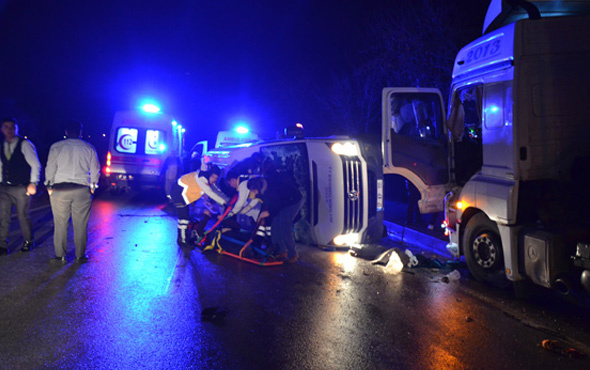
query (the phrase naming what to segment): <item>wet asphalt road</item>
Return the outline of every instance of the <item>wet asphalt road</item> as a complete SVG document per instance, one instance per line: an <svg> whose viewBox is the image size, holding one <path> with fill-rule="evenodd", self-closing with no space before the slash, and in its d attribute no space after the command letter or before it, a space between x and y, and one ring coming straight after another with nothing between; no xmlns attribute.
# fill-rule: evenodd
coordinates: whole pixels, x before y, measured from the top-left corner
<svg viewBox="0 0 590 370"><path fill-rule="evenodd" d="M315 247L299 245L300 261L292 265L263 268L213 253L180 250L176 245L174 210L165 203L145 196L112 197L105 194L94 199L89 233L88 262L81 264L72 261L74 249L70 243L70 261L65 265L53 262L51 211L38 200L33 214L38 247L29 253L14 252L0 259L0 369L66 368L95 369L148 368L153 369L566 369L590 368L589 358L575 359L541 349L539 345L543 339L556 339L563 345L590 354L590 327L587 309L544 294L528 301L516 300L510 291L496 291L472 281L462 265L445 265L442 269L416 268L394 275L362 258L356 258L343 251L327 252ZM441 278L457 266L462 275L460 281L444 283ZM18 246L19 231L15 227L11 234L13 245ZM407 248L384 239L383 246Z"/></svg>

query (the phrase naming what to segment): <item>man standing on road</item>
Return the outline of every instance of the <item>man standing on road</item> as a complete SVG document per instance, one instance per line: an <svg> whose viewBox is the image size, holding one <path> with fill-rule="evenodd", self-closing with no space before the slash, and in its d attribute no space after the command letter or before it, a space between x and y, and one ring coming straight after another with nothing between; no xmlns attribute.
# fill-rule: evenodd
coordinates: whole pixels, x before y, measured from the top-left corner
<svg viewBox="0 0 590 370"><path fill-rule="evenodd" d="M41 165L34 145L28 140L18 135L18 126L16 120L12 118L2 120L1 130L4 135L4 139L0 153L0 256L10 253L7 244L7 238L9 231L12 209L13 205L15 207L24 241L21 251L28 251L33 248L34 244L31 219L29 214L30 196L36 194L37 185L39 181Z"/></svg>
<svg viewBox="0 0 590 370"><path fill-rule="evenodd" d="M68 222L71 215L74 232L74 238L76 250L76 261L81 262L86 261L87 231L92 198L98 182L100 173L100 166L97 153L94 146L80 139L82 132L82 123L74 120L67 123L65 132L67 139L54 143L50 148L46 170L46 185L49 193L54 222L54 243L56 259L66 262Z"/></svg>

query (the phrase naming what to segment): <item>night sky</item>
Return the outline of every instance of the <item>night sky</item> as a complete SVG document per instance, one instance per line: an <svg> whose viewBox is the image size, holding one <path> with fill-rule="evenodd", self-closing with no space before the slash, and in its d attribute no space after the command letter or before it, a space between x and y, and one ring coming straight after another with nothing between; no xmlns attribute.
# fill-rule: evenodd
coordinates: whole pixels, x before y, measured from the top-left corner
<svg viewBox="0 0 590 370"><path fill-rule="evenodd" d="M240 119L249 122L255 131L269 133L296 122L302 122L310 134L327 135L336 124L328 119L313 93L330 82L330 74L348 63L365 45L364 36L370 21L386 7L395 6L396 1L375 0L231 1L224 0L208 1L186 0L168 1L12 0L1 2L0 41L3 53L0 64L0 114L15 116L20 120L21 133L29 136L41 150L60 135L62 122L75 117L85 123L85 132L95 135L108 130L115 111L135 108L143 98L151 98L187 127L189 141L212 139L218 130L229 129Z"/></svg>

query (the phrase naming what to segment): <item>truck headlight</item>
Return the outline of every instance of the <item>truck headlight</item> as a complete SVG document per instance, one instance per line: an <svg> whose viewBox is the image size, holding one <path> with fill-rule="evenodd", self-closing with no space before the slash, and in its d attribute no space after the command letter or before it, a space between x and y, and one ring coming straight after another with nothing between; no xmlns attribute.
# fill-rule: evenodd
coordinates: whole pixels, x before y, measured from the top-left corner
<svg viewBox="0 0 590 370"><path fill-rule="evenodd" d="M338 246L358 244L360 235L357 233L350 233L348 234L342 234L337 236L333 239L333 243Z"/></svg>
<svg viewBox="0 0 590 370"><path fill-rule="evenodd" d="M347 142L349 143L335 143L331 146L331 150L337 154L339 155L352 156L358 156L358 149L353 143Z"/></svg>

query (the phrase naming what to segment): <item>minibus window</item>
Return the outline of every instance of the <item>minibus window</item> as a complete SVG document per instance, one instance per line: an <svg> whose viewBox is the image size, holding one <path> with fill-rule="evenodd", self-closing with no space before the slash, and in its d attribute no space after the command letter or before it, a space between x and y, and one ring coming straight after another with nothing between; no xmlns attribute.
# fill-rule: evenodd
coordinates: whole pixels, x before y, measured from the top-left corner
<svg viewBox="0 0 590 370"><path fill-rule="evenodd" d="M310 188L311 184L310 179L310 170L307 147L305 143L290 143L288 144L282 144L263 147L260 150L264 157L262 168L273 168L280 172L288 173L295 181L305 201L301 210L301 221L309 222L309 210ZM296 231L296 238L303 238L298 236Z"/></svg>

